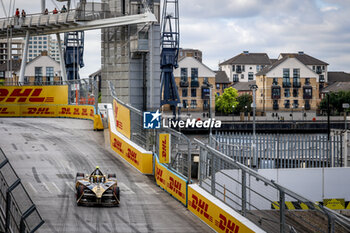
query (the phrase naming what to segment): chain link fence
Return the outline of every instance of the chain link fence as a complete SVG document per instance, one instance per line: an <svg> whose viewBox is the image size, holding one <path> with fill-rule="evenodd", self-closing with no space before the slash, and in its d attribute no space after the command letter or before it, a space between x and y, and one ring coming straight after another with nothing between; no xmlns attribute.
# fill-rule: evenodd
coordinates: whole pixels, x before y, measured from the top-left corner
<svg viewBox="0 0 350 233"><path fill-rule="evenodd" d="M0 147L0 231L8 233L20 233L35 232L44 222L38 211L32 201L16 173L12 167L4 153Z"/></svg>
<svg viewBox="0 0 350 233"><path fill-rule="evenodd" d="M344 167L344 162L343 145L343 134L335 132L331 134L329 140L327 135L275 134L257 134L255 141L252 134L244 133L221 133L219 132L215 134L213 146L226 155L247 166L260 169L277 168L292 168L337 167Z"/></svg>
<svg viewBox="0 0 350 233"><path fill-rule="evenodd" d="M276 183L272 180L268 180L253 170L196 139L195 140L200 148L199 168L199 184L204 189L253 222L267 232L350 232L350 220L331 210L311 201ZM294 203L301 208L291 209L286 208L286 201Z"/></svg>

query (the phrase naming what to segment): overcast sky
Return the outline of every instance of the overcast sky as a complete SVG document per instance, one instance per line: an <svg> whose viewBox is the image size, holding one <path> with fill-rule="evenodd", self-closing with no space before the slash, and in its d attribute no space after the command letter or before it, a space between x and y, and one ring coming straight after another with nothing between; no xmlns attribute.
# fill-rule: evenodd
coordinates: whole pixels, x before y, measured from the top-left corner
<svg viewBox="0 0 350 233"><path fill-rule="evenodd" d="M270 58L276 58L281 52L295 52L302 51L330 64L329 70L350 72L350 0L344 0L179 0L180 12L181 48L195 48L203 51L203 62L214 70L218 69L218 63L230 58L246 50L253 52L266 52ZM85 52L84 56L85 66L81 71L81 76L86 77L100 68L101 61L100 54L100 30L86 32L85 43ZM26 9L28 15L40 11L40 0L12 0L19 9ZM62 4L53 0L47 0L47 5L50 11L54 6L53 1L61 8ZM2 0L5 4L5 8L8 13L9 0ZM0 12L0 17L4 17L3 8Z"/></svg>

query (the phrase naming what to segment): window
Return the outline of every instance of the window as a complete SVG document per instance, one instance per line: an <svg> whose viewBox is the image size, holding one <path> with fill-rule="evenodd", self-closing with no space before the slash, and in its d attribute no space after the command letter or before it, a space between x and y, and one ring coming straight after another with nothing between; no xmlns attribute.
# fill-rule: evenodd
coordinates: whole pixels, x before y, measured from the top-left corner
<svg viewBox="0 0 350 233"><path fill-rule="evenodd" d="M29 53L32 53L32 50L29 50Z"/></svg>
<svg viewBox="0 0 350 233"><path fill-rule="evenodd" d="M309 100L305 100L305 110L310 110L311 108Z"/></svg>
<svg viewBox="0 0 350 233"><path fill-rule="evenodd" d="M37 44L37 41L34 41L34 44Z"/></svg>
<svg viewBox="0 0 350 233"><path fill-rule="evenodd" d="M322 70L325 71L325 66L322 66Z"/></svg>
<svg viewBox="0 0 350 233"><path fill-rule="evenodd" d="M32 54L29 54L29 57L32 57Z"/></svg>
<svg viewBox="0 0 350 233"><path fill-rule="evenodd" d="M208 77L204 77L204 79L203 83L205 84L209 84L208 79Z"/></svg>
<svg viewBox="0 0 350 233"><path fill-rule="evenodd" d="M290 81L290 72L288 68L284 68L283 71L283 87L289 87L291 86Z"/></svg>
<svg viewBox="0 0 350 233"><path fill-rule="evenodd" d="M272 99L279 99L281 96L281 91L280 87L273 87L272 90Z"/></svg>
<svg viewBox="0 0 350 233"><path fill-rule="evenodd" d="M42 78L43 74L42 67L35 67L35 84L37 85L41 85L42 83Z"/></svg>
<svg viewBox="0 0 350 233"><path fill-rule="evenodd" d="M42 48L42 46L37 46L40 48Z"/></svg>
<svg viewBox="0 0 350 233"><path fill-rule="evenodd" d="M248 75L248 80L252 81L253 79L253 72L249 72Z"/></svg>
<svg viewBox="0 0 350 233"><path fill-rule="evenodd" d="M47 49L47 46L43 46L44 49Z"/></svg>
<svg viewBox="0 0 350 233"><path fill-rule="evenodd" d="M210 89L208 88L202 88L202 99L209 99L210 97Z"/></svg>
<svg viewBox="0 0 350 233"><path fill-rule="evenodd" d="M38 39L36 38L38 37L34 37L34 40Z"/></svg>
<svg viewBox="0 0 350 233"><path fill-rule="evenodd" d="M278 78L273 78L273 80L272 84L274 85L278 85Z"/></svg>
<svg viewBox="0 0 350 233"><path fill-rule="evenodd" d="M218 97L219 95L220 97L220 93L219 92L216 93Z"/></svg>
<svg viewBox="0 0 350 233"><path fill-rule="evenodd" d="M227 87L227 84L223 84L222 88L224 91Z"/></svg>
<svg viewBox="0 0 350 233"><path fill-rule="evenodd" d="M47 44L47 41L43 41L43 44Z"/></svg>
<svg viewBox="0 0 350 233"><path fill-rule="evenodd" d="M286 97L290 97L290 89L284 89L284 96Z"/></svg>
<svg viewBox="0 0 350 233"><path fill-rule="evenodd" d="M216 89L220 89L220 84L217 83L216 85Z"/></svg>
<svg viewBox="0 0 350 233"><path fill-rule="evenodd" d="M305 78L305 85L309 85L310 83L310 78Z"/></svg>
<svg viewBox="0 0 350 233"><path fill-rule="evenodd" d="M241 74L241 79L244 79L244 74Z"/></svg>
<svg viewBox="0 0 350 233"><path fill-rule="evenodd" d="M300 69L293 69L293 78L296 79L296 78L299 79L300 77Z"/></svg>
<svg viewBox="0 0 350 233"><path fill-rule="evenodd" d="M324 75L319 75L319 81L320 83L324 83L325 82Z"/></svg>
<svg viewBox="0 0 350 233"><path fill-rule="evenodd" d="M197 108L197 104L196 100L191 100L191 108L194 108L192 109Z"/></svg>
<svg viewBox="0 0 350 233"><path fill-rule="evenodd" d="M317 70L316 69L316 67L314 66L312 66L313 71Z"/></svg>
<svg viewBox="0 0 350 233"><path fill-rule="evenodd" d="M196 97L197 95L196 96L197 92L197 89L193 88L191 90L191 97Z"/></svg>
<svg viewBox="0 0 350 233"><path fill-rule="evenodd" d="M238 74L234 74L233 77L233 82L238 82L239 80L238 78Z"/></svg>
<svg viewBox="0 0 350 233"><path fill-rule="evenodd" d="M237 73L241 73L242 72L242 68L241 65L236 65L236 71Z"/></svg>
<svg viewBox="0 0 350 233"><path fill-rule="evenodd" d="M242 65L242 72L245 72L245 65Z"/></svg>
<svg viewBox="0 0 350 233"><path fill-rule="evenodd" d="M0 78L5 78L5 72L4 71L0 71Z"/></svg>
<svg viewBox="0 0 350 233"><path fill-rule="evenodd" d="M293 89L293 97L298 97L298 89Z"/></svg>
<svg viewBox="0 0 350 233"><path fill-rule="evenodd" d="M183 88L182 91L182 97L187 97L188 93L188 89L187 88Z"/></svg>
<svg viewBox="0 0 350 233"><path fill-rule="evenodd" d="M232 71L235 71L235 65L232 65Z"/></svg>
<svg viewBox="0 0 350 233"><path fill-rule="evenodd" d="M188 104L187 100L183 100L182 103L183 101L183 108L188 108Z"/></svg>
<svg viewBox="0 0 350 233"><path fill-rule="evenodd" d="M52 67L46 67L46 72L47 82L51 84L53 84L54 78L54 68Z"/></svg>
<svg viewBox="0 0 350 233"><path fill-rule="evenodd" d="M203 110L208 110L209 108L209 101L208 100L204 100L203 103Z"/></svg>
<svg viewBox="0 0 350 233"><path fill-rule="evenodd" d="M40 44L42 44L42 41L37 42Z"/></svg>
<svg viewBox="0 0 350 233"><path fill-rule="evenodd" d="M312 99L312 88L310 87L306 88L304 88L304 92L303 95L304 99Z"/></svg>
<svg viewBox="0 0 350 233"><path fill-rule="evenodd" d="M191 68L191 81L198 81L198 68Z"/></svg>
<svg viewBox="0 0 350 233"><path fill-rule="evenodd" d="M298 100L294 100L293 103L293 108L298 108L299 106Z"/></svg>
<svg viewBox="0 0 350 233"><path fill-rule="evenodd" d="M187 68L181 68L181 82L187 82L188 81L188 77Z"/></svg>
<svg viewBox="0 0 350 233"><path fill-rule="evenodd" d="M34 48L37 48L37 46L34 46Z"/></svg>
<svg viewBox="0 0 350 233"><path fill-rule="evenodd" d="M286 108L290 108L290 100L285 100L284 103L284 107Z"/></svg>
<svg viewBox="0 0 350 233"><path fill-rule="evenodd" d="M38 40L42 40L42 37L38 37Z"/></svg>

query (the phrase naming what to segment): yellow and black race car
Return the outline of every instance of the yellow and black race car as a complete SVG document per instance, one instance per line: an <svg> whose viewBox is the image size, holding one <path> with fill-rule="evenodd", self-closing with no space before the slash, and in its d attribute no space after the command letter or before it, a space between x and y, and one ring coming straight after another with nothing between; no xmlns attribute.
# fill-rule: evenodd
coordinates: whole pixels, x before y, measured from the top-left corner
<svg viewBox="0 0 350 233"><path fill-rule="evenodd" d="M91 174L77 173L76 178L76 197L77 205L94 205L115 206L119 206L120 200L120 190L117 184L116 174L103 175L98 166L96 168Z"/></svg>

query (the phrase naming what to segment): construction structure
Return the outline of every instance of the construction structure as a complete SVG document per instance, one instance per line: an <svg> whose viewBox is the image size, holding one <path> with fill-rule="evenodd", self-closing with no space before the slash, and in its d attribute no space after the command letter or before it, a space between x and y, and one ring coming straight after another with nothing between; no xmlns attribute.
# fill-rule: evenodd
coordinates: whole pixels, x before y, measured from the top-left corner
<svg viewBox="0 0 350 233"><path fill-rule="evenodd" d="M102 83L101 88L102 98L102 102L111 102L112 100L109 91L108 81L112 82L116 88L116 94L122 101L142 110L151 110L158 109L160 105L160 26L160 1L156 0L148 1L148 7L139 1L135 0L106 0L110 7L109 9L111 14L127 17L130 15L141 14L145 12L152 11L157 18L156 22L149 23L145 25L138 24L121 26L122 27L110 27L101 30L101 53L102 60L101 75Z"/></svg>

